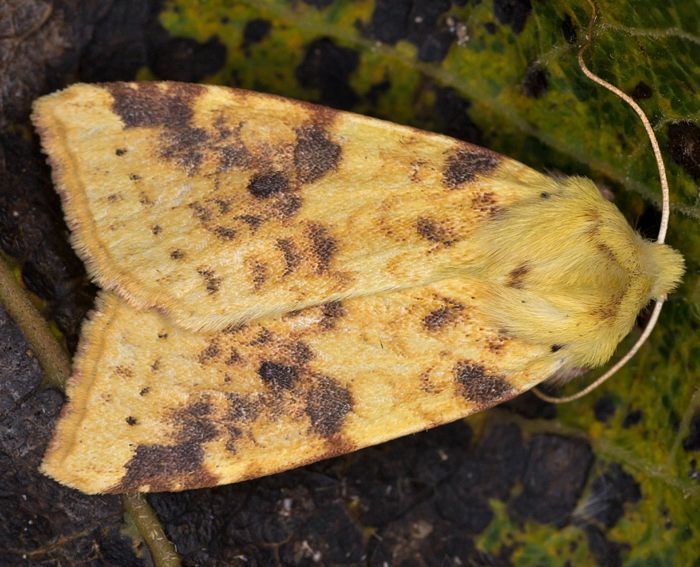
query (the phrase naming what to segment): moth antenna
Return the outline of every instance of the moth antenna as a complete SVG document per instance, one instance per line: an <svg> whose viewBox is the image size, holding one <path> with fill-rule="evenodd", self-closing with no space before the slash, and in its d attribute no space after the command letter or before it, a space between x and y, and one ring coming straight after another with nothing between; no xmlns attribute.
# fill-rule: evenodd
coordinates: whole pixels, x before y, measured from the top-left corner
<svg viewBox="0 0 700 567"><path fill-rule="evenodd" d="M655 156L659 173L662 195L662 213L657 242L661 244L665 241L670 215L670 194L665 167L656 135L646 115L639 105L632 98L617 87L609 83L592 72L587 66L583 56L593 40L593 27L597 17L596 5L592 0L588 0L592 10L591 17L589 21L586 40L580 49L577 57L579 65L583 73L592 81L608 90L623 100L637 113L645 128ZM582 390L573 395L562 397L553 397L543 393L537 387L532 391L541 399L550 403L564 403L580 399L601 385L620 370L629 360L633 358L652 332L658 320L664 301L664 297L657 300L649 320L640 337L627 353L613 366L601 376Z"/></svg>

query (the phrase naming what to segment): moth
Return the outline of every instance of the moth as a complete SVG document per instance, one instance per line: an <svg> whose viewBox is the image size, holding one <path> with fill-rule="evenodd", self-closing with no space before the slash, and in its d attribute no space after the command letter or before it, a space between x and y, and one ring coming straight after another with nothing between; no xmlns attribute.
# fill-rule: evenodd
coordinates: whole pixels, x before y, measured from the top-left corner
<svg viewBox="0 0 700 567"><path fill-rule="evenodd" d="M489 150L433 133L269 95L222 87L166 82L79 84L35 101L32 118L49 159L75 249L102 290L83 330L65 405L41 469L54 479L85 492L172 491L236 482L310 463L461 418L517 396L556 374L602 365L631 328L641 308L672 290L683 273L682 257L668 246L643 240L588 178L552 178Z"/></svg>

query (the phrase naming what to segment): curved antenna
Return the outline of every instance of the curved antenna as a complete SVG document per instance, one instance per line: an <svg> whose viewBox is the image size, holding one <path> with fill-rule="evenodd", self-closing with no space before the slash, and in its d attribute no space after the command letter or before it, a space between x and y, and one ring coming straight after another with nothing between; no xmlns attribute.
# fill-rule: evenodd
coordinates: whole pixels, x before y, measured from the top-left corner
<svg viewBox="0 0 700 567"><path fill-rule="evenodd" d="M637 113L645 128L657 162L662 193L662 216L657 241L660 245L664 243L668 227L670 212L670 194L665 167L656 135L646 115L639 105L628 95L615 86L609 83L592 72L586 65L583 55L593 41L593 27L597 17L597 10L594 1L588 0L592 10L591 18L588 25L586 41L579 50L577 59L582 72L591 80L614 94L623 100ZM601 385L620 370L628 361L632 359L649 337L657 322L664 302L664 298L656 301L652 314L640 337L632 347L617 363L601 376L578 393L564 397L553 397L543 393L537 388L532 388L535 395L546 402L558 404L576 400L586 395Z"/></svg>

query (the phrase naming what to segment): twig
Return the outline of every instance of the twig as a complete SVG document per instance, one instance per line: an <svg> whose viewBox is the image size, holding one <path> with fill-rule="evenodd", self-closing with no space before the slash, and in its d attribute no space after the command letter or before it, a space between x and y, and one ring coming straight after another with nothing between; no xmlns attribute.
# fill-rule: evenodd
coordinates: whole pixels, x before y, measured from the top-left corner
<svg viewBox="0 0 700 567"><path fill-rule="evenodd" d="M47 382L54 387L63 390L70 374L71 366L69 355L52 334L45 320L33 304L16 279L5 257L0 254L0 303L22 331L24 336L42 368Z"/></svg>
<svg viewBox="0 0 700 567"><path fill-rule="evenodd" d="M147 501L145 495L141 493L122 494L122 504L125 512L129 514L149 547L152 557L156 567L178 567L182 564L174 546L168 539L155 512Z"/></svg>

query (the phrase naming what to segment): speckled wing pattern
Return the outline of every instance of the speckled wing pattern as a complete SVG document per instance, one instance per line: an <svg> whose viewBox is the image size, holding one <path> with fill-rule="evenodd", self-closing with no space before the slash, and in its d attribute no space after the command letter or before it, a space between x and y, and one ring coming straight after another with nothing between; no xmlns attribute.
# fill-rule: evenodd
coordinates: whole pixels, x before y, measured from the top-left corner
<svg viewBox="0 0 700 567"><path fill-rule="evenodd" d="M479 222L527 191L527 175L536 179L545 177L491 151L447 138L361 116L247 91L179 83L107 84L103 86L79 85L37 101L34 120L47 150L76 248L100 286L113 290L137 307L154 307L185 328L217 330L227 325L356 295L365 295L441 279L441 270L463 260L470 252L468 236ZM497 201L492 188L494 175L514 182L501 187Z"/></svg>
<svg viewBox="0 0 700 567"><path fill-rule="evenodd" d="M75 247L93 277L105 290L84 327L65 406L41 470L59 481L89 493L178 490L236 482L343 453L460 418L514 397L566 366L597 363L609 356L651 294L665 292L672 283L655 284L658 269L645 244L588 181L559 182L487 150L440 136L344 112L236 89L172 83L77 85L35 102L33 119L49 157Z"/></svg>
<svg viewBox="0 0 700 567"><path fill-rule="evenodd" d="M68 394L70 400L42 469L58 480L87 492L169 491L231 483L288 469L454 420L503 401L530 387L556 367L545 347L520 345L488 328L478 308L478 289L467 282L450 280L427 286L319 306L220 332L194 333L173 325L152 310L138 311L112 294L105 295L85 331Z"/></svg>

